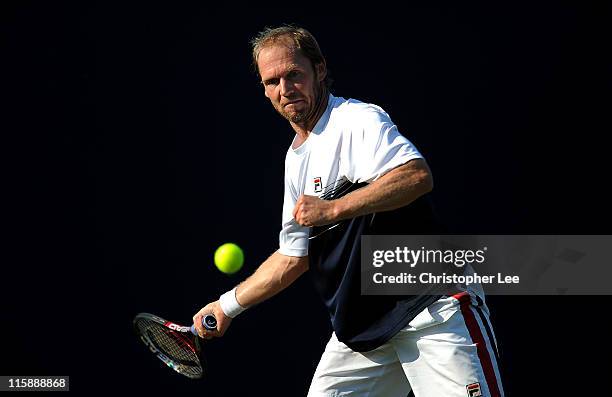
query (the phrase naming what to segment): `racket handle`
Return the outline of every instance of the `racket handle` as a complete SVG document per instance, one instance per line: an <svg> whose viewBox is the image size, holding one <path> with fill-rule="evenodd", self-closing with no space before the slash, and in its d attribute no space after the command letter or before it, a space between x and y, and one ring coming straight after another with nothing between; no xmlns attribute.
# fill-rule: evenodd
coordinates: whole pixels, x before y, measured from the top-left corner
<svg viewBox="0 0 612 397"><path fill-rule="evenodd" d="M206 314L202 319L202 324L206 330L216 330L217 323L216 319L213 314ZM194 325L192 325L190 329L193 334L197 336L197 330L196 330Z"/></svg>

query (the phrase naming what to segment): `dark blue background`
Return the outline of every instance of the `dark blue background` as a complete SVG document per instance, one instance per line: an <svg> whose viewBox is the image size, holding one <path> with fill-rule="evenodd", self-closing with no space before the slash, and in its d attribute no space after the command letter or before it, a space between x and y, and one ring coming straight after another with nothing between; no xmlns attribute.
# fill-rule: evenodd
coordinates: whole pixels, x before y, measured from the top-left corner
<svg viewBox="0 0 612 397"><path fill-rule="evenodd" d="M70 375L73 394L109 393L120 388L135 393L196 393L214 396L304 396L330 330L326 313L306 276L268 302L248 311L233 323L226 337L207 344L211 377L199 382L190 381L161 366L134 337L130 322L137 312L148 311L184 324L202 306L247 276L276 248L281 216L284 154L293 136L289 125L276 115L251 69L249 39L265 26L294 21L314 32L336 81L333 93L382 105L403 132L427 157L435 177L434 199L441 216L455 233L610 234L610 199L606 137L610 132L610 79L608 10L589 5L531 4L425 6L299 4L279 4L258 6L88 2L84 3L4 1L0 12L2 57L3 192L7 238L1 276L3 344L0 375ZM502 353L507 395L571 395L585 388L601 389L601 367L591 359L607 347L602 326L611 302L610 297L488 297ZM247 262L241 272L228 278L212 266L213 249L230 240L244 247Z"/></svg>

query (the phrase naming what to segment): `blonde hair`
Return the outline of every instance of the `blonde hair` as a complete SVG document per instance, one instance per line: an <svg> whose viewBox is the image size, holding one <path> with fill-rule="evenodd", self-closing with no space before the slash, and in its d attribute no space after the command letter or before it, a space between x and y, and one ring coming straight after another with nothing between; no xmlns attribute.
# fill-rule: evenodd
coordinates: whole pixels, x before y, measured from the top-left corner
<svg viewBox="0 0 612 397"><path fill-rule="evenodd" d="M258 60L259 55L262 49L270 45L278 43L284 43L300 51L305 57L309 59L316 73L316 65L321 64L325 66L327 73L324 83L328 89L333 83L326 65L326 61L316 40L310 32L303 28L293 25L283 25L275 28L267 27L251 40L253 64L255 71L259 77Z"/></svg>

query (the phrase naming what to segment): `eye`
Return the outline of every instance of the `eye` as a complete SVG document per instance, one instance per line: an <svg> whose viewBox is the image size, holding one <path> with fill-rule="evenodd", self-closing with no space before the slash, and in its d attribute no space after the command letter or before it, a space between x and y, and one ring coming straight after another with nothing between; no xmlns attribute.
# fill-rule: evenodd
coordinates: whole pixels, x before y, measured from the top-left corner
<svg viewBox="0 0 612 397"><path fill-rule="evenodd" d="M290 79L295 79L299 77L300 76L300 72L296 70L293 70L287 73L287 78Z"/></svg>
<svg viewBox="0 0 612 397"><path fill-rule="evenodd" d="M263 85L267 87L270 86L274 86L278 85L279 81L279 79L277 78L273 78L271 79L270 79L263 81Z"/></svg>

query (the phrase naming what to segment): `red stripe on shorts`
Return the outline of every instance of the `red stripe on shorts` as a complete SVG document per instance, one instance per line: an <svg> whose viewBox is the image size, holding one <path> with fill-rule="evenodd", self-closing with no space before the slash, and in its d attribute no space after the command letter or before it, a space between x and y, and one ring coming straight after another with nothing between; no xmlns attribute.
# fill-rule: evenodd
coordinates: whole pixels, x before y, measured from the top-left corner
<svg viewBox="0 0 612 397"><path fill-rule="evenodd" d="M463 292L452 296L460 301L460 307L467 327L473 342L477 347L477 351L484 373L488 387L492 397L501 397L499 386L496 378L492 361L489 353L487 349L486 342L482 333L479 325L474 314L470 308L471 302L471 298L468 292Z"/></svg>

